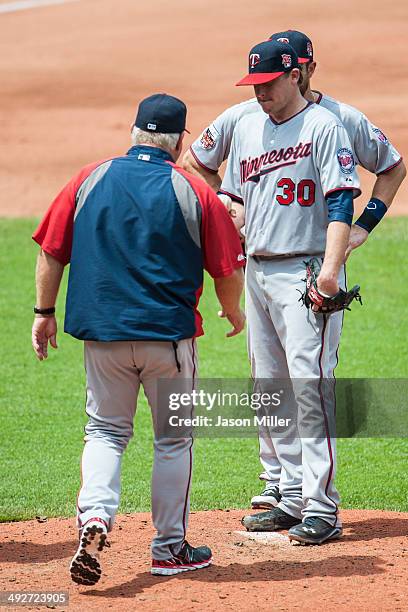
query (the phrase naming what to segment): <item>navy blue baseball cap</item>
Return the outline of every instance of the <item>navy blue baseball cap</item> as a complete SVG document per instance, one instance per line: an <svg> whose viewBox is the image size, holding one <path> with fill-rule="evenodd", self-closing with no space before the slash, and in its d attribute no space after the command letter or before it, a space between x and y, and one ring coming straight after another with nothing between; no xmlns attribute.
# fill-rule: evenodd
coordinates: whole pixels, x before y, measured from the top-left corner
<svg viewBox="0 0 408 612"><path fill-rule="evenodd" d="M299 65L313 60L313 46L310 38L300 31L290 30L281 32L272 34L269 40L276 40L276 41L291 45L295 50L298 56Z"/></svg>
<svg viewBox="0 0 408 612"><path fill-rule="evenodd" d="M149 96L140 102L135 122L135 126L145 131L160 133L181 133L186 130L186 121L187 109L185 104L179 99L173 96L163 93Z"/></svg>
<svg viewBox="0 0 408 612"><path fill-rule="evenodd" d="M262 84L273 80L299 66L297 53L290 44L269 40L253 46L249 54L249 74L238 82L236 86Z"/></svg>

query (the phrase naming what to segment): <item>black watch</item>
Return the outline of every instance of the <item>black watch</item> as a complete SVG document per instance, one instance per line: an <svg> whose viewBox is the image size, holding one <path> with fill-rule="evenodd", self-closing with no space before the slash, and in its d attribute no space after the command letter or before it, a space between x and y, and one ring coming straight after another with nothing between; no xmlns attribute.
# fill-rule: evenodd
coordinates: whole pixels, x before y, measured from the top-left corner
<svg viewBox="0 0 408 612"><path fill-rule="evenodd" d="M55 312L55 307L52 307L44 309L36 308L38 307L34 306L34 312L35 314L44 315L53 315Z"/></svg>

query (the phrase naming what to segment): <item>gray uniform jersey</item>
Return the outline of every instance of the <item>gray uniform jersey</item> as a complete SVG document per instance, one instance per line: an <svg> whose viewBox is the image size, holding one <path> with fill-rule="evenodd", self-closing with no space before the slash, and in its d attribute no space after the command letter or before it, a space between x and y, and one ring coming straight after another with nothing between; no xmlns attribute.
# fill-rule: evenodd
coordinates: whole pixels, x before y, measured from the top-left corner
<svg viewBox="0 0 408 612"><path fill-rule="evenodd" d="M343 125L332 113L312 102L302 111L287 121L277 124L264 113L252 113L241 118L234 130L227 168L221 190L245 205L247 255L319 254L325 251L328 219L327 195L337 190L352 189L355 197L360 194L358 177L355 171L355 161L349 138Z"/></svg>
<svg viewBox="0 0 408 612"><path fill-rule="evenodd" d="M246 115L254 113L260 113L264 114L256 98L253 98L228 108L220 115L205 129L197 140L191 145L190 149L198 164L206 169L216 173L224 160L228 158L230 150L234 129L239 120Z"/></svg>
<svg viewBox="0 0 408 612"><path fill-rule="evenodd" d="M319 94L317 104L331 111L341 120L348 133L357 164L378 175L396 166L402 159L399 153L388 140L381 130L371 123L366 116L355 108L325 95ZM211 171L217 172L223 161L228 158L233 134L236 125L241 118L247 114L258 113L264 114L255 97L244 102L228 108L211 123L191 146L191 151L198 164Z"/></svg>
<svg viewBox="0 0 408 612"><path fill-rule="evenodd" d="M327 95L320 94L317 103L333 113L340 119L346 129L349 136L354 154L356 159L356 163L369 171L378 175L391 169L401 162L402 157L380 129L369 121L367 117L361 112L355 108L347 104L338 101Z"/></svg>

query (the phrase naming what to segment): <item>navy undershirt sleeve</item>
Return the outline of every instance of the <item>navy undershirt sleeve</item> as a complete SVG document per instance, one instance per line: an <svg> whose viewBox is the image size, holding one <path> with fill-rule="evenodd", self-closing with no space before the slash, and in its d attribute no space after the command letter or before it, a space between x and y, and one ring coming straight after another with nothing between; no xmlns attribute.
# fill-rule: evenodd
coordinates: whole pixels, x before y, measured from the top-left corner
<svg viewBox="0 0 408 612"><path fill-rule="evenodd" d="M325 198L328 206L328 215L329 223L335 221L343 222L350 226L352 223L354 208L353 203L353 193L351 189L341 189L331 193Z"/></svg>

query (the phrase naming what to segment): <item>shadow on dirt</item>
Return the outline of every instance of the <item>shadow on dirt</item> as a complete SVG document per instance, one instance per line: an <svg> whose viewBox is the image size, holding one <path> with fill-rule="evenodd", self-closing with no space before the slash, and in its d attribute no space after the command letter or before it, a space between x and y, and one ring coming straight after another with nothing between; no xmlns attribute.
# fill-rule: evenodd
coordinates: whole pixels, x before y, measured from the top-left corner
<svg viewBox="0 0 408 612"><path fill-rule="evenodd" d="M77 540L73 539L62 542L49 544L16 541L12 540L0 542L0 563L45 563L52 560L68 558L75 552L77 545ZM376 539L404 537L408 537L408 520L401 518L386 518L378 517L344 524L344 536L342 540L345 544L349 542L368 541ZM258 570L264 572L266 568ZM238 566L236 571L240 571ZM283 579L278 577L273 579Z"/></svg>
<svg viewBox="0 0 408 612"><path fill-rule="evenodd" d="M0 542L0 563L20 563L24 564L35 563L45 563L53 560L66 558L73 555L78 545L78 539L49 544L41 544L29 542L14 541Z"/></svg>
<svg viewBox="0 0 408 612"><path fill-rule="evenodd" d="M386 563L378 557L370 556L353 555L347 556L343 555L323 559L318 561L286 561L256 562L252 564L233 563L225 567L214 565L202 571L188 572L171 577L161 577L153 576L147 572L140 573L132 580L115 587L104 589L93 589L81 592L81 595L118 598L131 597L144 592L159 582L163 583L169 580L182 580L187 579L205 583L220 584L238 581L243 584L255 581L267 581L280 582L302 580L315 577L340 577L374 575L385 573L386 569Z"/></svg>
<svg viewBox="0 0 408 612"><path fill-rule="evenodd" d="M408 519L398 518L389 519L379 517L353 522L348 524L347 522L343 525L344 531L343 541L347 542L352 541L368 541L378 539L400 537L408 537Z"/></svg>

